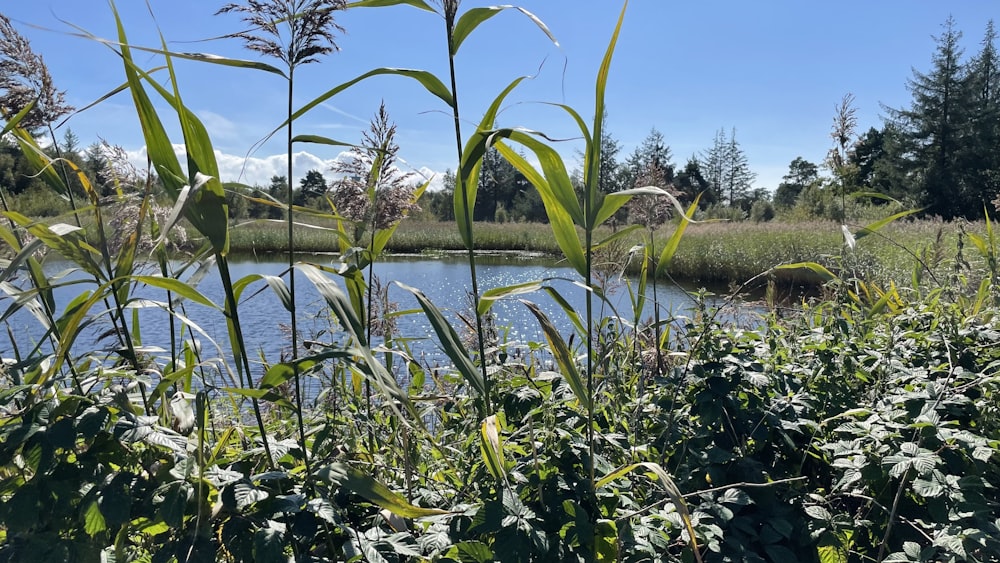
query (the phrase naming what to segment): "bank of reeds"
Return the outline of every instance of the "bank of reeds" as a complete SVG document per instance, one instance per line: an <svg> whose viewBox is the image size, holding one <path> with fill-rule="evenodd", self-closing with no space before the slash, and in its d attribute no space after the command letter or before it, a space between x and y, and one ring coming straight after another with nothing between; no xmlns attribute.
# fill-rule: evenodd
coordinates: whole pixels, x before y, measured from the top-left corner
<svg viewBox="0 0 1000 563"><path fill-rule="evenodd" d="M669 276L678 281L713 285L739 285L778 265L814 261L834 271L844 271L881 282L910 283L914 269L926 266L937 276L947 276L959 258L961 244L964 254L960 257L976 267L983 265L977 255L968 251L968 241L959 242L963 232L983 233L983 223L964 223L922 219L895 222L868 236L859 239L853 251L847 253L841 224L830 221L793 222L720 222L691 224L684 234L668 270ZM527 252L559 256L561 252L549 226L541 223L481 223L475 242L478 251ZM402 223L386 247L387 252L399 254L430 254L465 250L462 240L453 222L409 221ZM243 224L231 231L231 247L237 252L262 255L280 252L286 247L286 235L280 222L253 222ZM337 235L331 225L315 220L316 228L301 228L295 231L295 247L302 252L314 253L337 252ZM786 270L778 274L778 281L814 284L823 281L807 272ZM670 223L656 231L659 246L673 233L674 225ZM641 242L639 232L626 236L624 248ZM612 233L607 227L600 229L603 237ZM855 232L865 225L850 225ZM632 272L638 272L638 264L631 264Z"/></svg>

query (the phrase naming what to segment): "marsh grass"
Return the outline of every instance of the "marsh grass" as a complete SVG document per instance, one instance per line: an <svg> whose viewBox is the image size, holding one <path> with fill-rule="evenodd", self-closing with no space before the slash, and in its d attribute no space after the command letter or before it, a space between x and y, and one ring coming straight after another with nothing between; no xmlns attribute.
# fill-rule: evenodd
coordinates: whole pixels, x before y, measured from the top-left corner
<svg viewBox="0 0 1000 563"><path fill-rule="evenodd" d="M710 285L741 284L777 265L813 261L838 270L843 269L844 239L839 223L828 221L787 223L721 222L691 224L684 234L667 272L671 278L679 282ZM896 222L859 241L854 258L847 264L858 275L881 282L910 283L917 257L921 257L939 278L944 279L955 269L962 229L970 233L985 233L984 222L962 223L922 219ZM475 241L477 251L533 252L560 258L561 251L548 225L537 223L491 223L480 225ZM466 250L461 237L452 222L404 221L386 246L386 252L402 254L429 254ZM286 244L281 224L259 222L243 224L231 231L231 245L235 252L270 254L284 250ZM305 253L337 252L337 239L331 222L309 220L323 228L302 228L295 231L296 248ZM788 283L816 284L822 281L806 272L785 271L778 275ZM614 245L624 258L628 248L644 241L637 231ZM675 230L669 222L655 231L655 247L660 248ZM963 259L978 271L985 267L985 262L965 244ZM612 235L611 228L603 227L597 231L599 239ZM629 272L638 273L638 262L629 264Z"/></svg>

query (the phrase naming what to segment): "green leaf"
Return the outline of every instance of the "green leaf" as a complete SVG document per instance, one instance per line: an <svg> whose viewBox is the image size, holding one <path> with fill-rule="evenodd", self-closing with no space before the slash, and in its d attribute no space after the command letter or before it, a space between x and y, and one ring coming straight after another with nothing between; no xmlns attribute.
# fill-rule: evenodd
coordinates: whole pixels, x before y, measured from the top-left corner
<svg viewBox="0 0 1000 563"><path fill-rule="evenodd" d="M500 424L496 415L492 415L483 420L480 430L481 437L480 446L482 456L488 470L495 479L502 479L506 480L506 470L504 460L502 438L500 434Z"/></svg>
<svg viewBox="0 0 1000 563"><path fill-rule="evenodd" d="M253 561L261 563L287 563L287 558L284 554L284 543L282 529L284 529L284 525L280 525L276 522L268 520L267 525L255 531L253 538Z"/></svg>
<svg viewBox="0 0 1000 563"><path fill-rule="evenodd" d="M560 157L550 148L525 136L518 139L522 144L531 143L529 147L535 152L546 171L545 177L539 173L526 160L504 144L497 141L495 145L501 153L539 192L556 241L570 265L581 275L586 275L586 259L583 247L576 230L574 220L579 219L582 225L583 214ZM548 157L543 160L542 155Z"/></svg>
<svg viewBox="0 0 1000 563"><path fill-rule="evenodd" d="M859 239L875 232L879 230L883 227L901 218L921 212L924 209L913 209L897 213L881 219L867 225L854 234L855 239Z"/></svg>
<svg viewBox="0 0 1000 563"><path fill-rule="evenodd" d="M265 490L256 487L252 482L246 481L240 481L233 484L232 488L233 492L233 497L236 503L236 507L241 510L259 501L269 498L269 493Z"/></svg>
<svg viewBox="0 0 1000 563"><path fill-rule="evenodd" d="M912 484L913 491L918 495L925 498L931 498L940 496L945 493L945 488L942 482L933 474L927 477L919 477L914 480Z"/></svg>
<svg viewBox="0 0 1000 563"><path fill-rule="evenodd" d="M682 520L689 535L689 540L696 558L700 563L701 559L691 517L680 491L670 476L659 464L651 462L642 462L624 466L606 475L595 484L595 488L601 488L615 480L635 470L644 470L653 473L659 481L680 515Z"/></svg>
<svg viewBox="0 0 1000 563"><path fill-rule="evenodd" d="M313 284L343 327L363 346L367 345L364 327L360 319L356 314L349 301L342 291L333 281L322 274L321 270L310 264L300 264L295 266L302 271Z"/></svg>
<svg viewBox="0 0 1000 563"><path fill-rule="evenodd" d="M444 352L454 364L457 369L479 396L486 396L487 391L485 380L468 355L457 333L439 310L422 291L397 281L396 285L412 293L416 298L436 333Z"/></svg>
<svg viewBox="0 0 1000 563"><path fill-rule="evenodd" d="M162 488L163 495L163 499L159 506L158 511L160 516L167 524L176 529L182 527L187 504L192 492L189 484L185 482L174 482Z"/></svg>
<svg viewBox="0 0 1000 563"><path fill-rule="evenodd" d="M507 9L515 9L519 11L537 25L558 48L559 43L544 23L532 13L520 7L508 5L468 9L456 22L453 33L451 51L452 56L457 54L462 43L480 24Z"/></svg>
<svg viewBox="0 0 1000 563"><path fill-rule="evenodd" d="M319 144L333 146L355 147L356 145L350 143L338 141L330 138L317 135L298 135L292 138L292 143L304 143Z"/></svg>
<svg viewBox="0 0 1000 563"><path fill-rule="evenodd" d="M832 514L824 507L817 505L809 505L804 507L804 510L808 516L814 519L825 521L832 521Z"/></svg>
<svg viewBox="0 0 1000 563"><path fill-rule="evenodd" d="M441 99L451 108L454 104L450 91L433 73L421 70L383 67L369 71L353 79L339 85L323 93L294 112L290 119L276 127L268 136L269 137L286 126L290 121L294 121L324 102L341 92L362 81L374 76L387 75L399 76L412 79L418 82L431 94Z"/></svg>
<svg viewBox="0 0 1000 563"><path fill-rule="evenodd" d="M486 291L482 294L477 312L478 315L483 316L491 309L493 304L498 300L518 295L522 295L535 292L543 288L543 284L546 280L538 280L521 283L508 286L494 288Z"/></svg>
<svg viewBox="0 0 1000 563"><path fill-rule="evenodd" d="M96 498L91 498L85 505L82 516L85 531L88 535L93 536L100 532L104 531L107 527L104 516L102 514Z"/></svg>
<svg viewBox="0 0 1000 563"><path fill-rule="evenodd" d="M249 284L259 280L263 280L278 298L286 310L290 312L293 310L289 288L280 276L264 274L250 274L238 280L233 285L234 293L238 301L243 291Z"/></svg>
<svg viewBox="0 0 1000 563"><path fill-rule="evenodd" d="M496 116L500 109L504 100L525 77L519 77L513 81L495 97L482 118L475 133L470 137L463 150L456 180L457 184L453 199L454 214L459 228L459 232L467 249L473 248L472 214L476 203L482 159L494 139L493 129Z"/></svg>
<svg viewBox="0 0 1000 563"><path fill-rule="evenodd" d="M442 510L418 507L411 504L400 495L394 492L367 474L347 464L338 462L323 468L318 472L321 478L359 495L367 500L392 513L404 518L415 518L445 514L449 513Z"/></svg>
<svg viewBox="0 0 1000 563"><path fill-rule="evenodd" d="M65 258L73 262L97 280L107 280L106 276L98 264L101 254L82 238L82 229L76 226L63 223L58 223L51 225L37 222L19 213L12 211L6 211L2 214L15 223L25 228L31 235L40 240L46 246L57 252Z"/></svg>
<svg viewBox="0 0 1000 563"><path fill-rule="evenodd" d="M398 221L388 227L380 230L374 236L371 249L372 253L376 256L380 256L386 245L402 221ZM409 203L416 204L419 199L430 185L432 179L429 179L421 185L413 192Z"/></svg>
<svg viewBox="0 0 1000 563"><path fill-rule="evenodd" d="M360 0L347 4L347 8L381 7L385 7L401 5L408 5L423 10L435 13L434 9L422 0Z"/></svg>
<svg viewBox="0 0 1000 563"><path fill-rule="evenodd" d="M800 263L785 264L774 267L773 270L780 270L807 269L819 275L823 282L827 282L837 280L837 276L821 265L814 262L798 262Z"/></svg>
<svg viewBox="0 0 1000 563"><path fill-rule="evenodd" d="M623 5L616 25L600 66L595 86L595 96L594 123L592 129L592 141L588 142L585 148L585 168L584 173L585 183L583 196L588 203L588 211L590 216L586 217L586 222L581 225L586 229L590 230L597 226L596 218L600 212L603 195L599 189L600 163L602 131L605 109L605 93L612 59L628 4L627 0Z"/></svg>
<svg viewBox="0 0 1000 563"><path fill-rule="evenodd" d="M35 99L26 104L19 112L9 119L0 132L0 137L6 136L10 132L14 130L27 114L31 112L35 107L37 103L37 99Z"/></svg>
<svg viewBox="0 0 1000 563"><path fill-rule="evenodd" d="M460 563L491 563L495 560L493 552L487 544L477 541L464 541L455 545L449 553L456 552L455 555L448 555L452 557L457 556Z"/></svg>
<svg viewBox="0 0 1000 563"><path fill-rule="evenodd" d="M285 409L294 410L295 408L288 398L284 397L278 393L272 388L264 389L233 387L224 387L219 390L229 394L240 396L261 401L266 401Z"/></svg>
<svg viewBox="0 0 1000 563"><path fill-rule="evenodd" d="M275 389L294 378L295 373L303 374L309 371L327 359L336 358L347 358L351 356L350 352L345 350L330 350L320 353L302 357L292 362L284 362L272 365L258 383L259 390Z"/></svg>
<svg viewBox="0 0 1000 563"><path fill-rule="evenodd" d="M131 277L137 282L169 291L176 295L213 309L217 310L221 310L221 308L193 287L182 281L175 278L160 276L145 276L141 275Z"/></svg>
<svg viewBox="0 0 1000 563"><path fill-rule="evenodd" d="M671 235L660 254L654 273L654 279L658 278L665 272L677 250L679 244L688 224L692 222L694 214L697 210L701 195L699 193L689 207L687 213L683 214L679 224Z"/></svg>
<svg viewBox="0 0 1000 563"><path fill-rule="evenodd" d="M593 405L585 382L577 369L575 360L566 343L553 323L537 305L528 301L520 300L537 319L543 331L552 353L555 358L563 377L567 382L577 398L589 412Z"/></svg>

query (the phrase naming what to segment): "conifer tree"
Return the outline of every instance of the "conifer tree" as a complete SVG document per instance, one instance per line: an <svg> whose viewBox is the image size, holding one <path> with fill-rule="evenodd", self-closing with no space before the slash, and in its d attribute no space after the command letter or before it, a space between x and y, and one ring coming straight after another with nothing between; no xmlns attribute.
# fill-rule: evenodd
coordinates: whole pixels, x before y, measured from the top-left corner
<svg viewBox="0 0 1000 563"><path fill-rule="evenodd" d="M950 18L945 22L943 34L936 38L936 50L932 58L932 68L927 74L916 71L907 85L914 98L909 109L890 110L890 116L900 131L909 168L908 174L915 183L921 202L930 214L936 214L948 219L970 213L969 204L973 197L961 168L960 157L969 125L969 90L966 86L966 72L961 60L963 52L959 45L962 34L956 29L954 20Z"/></svg>

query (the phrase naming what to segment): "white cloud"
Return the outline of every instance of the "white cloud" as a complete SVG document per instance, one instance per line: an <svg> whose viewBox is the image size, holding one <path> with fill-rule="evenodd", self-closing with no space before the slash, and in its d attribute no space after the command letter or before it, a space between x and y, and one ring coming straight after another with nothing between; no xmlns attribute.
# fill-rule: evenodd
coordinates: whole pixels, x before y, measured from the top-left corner
<svg viewBox="0 0 1000 563"><path fill-rule="evenodd" d="M215 154L219 168L220 179L225 182L240 182L248 185L266 187L273 176L287 176L287 159L285 154L278 154L259 157L228 154L216 149ZM306 151L300 151L292 154L294 170L294 185L298 184L309 170L319 170L329 181L337 176L330 170L335 163L349 156L349 151L343 151L333 158L323 158ZM421 167L414 170L417 174L416 178L421 181L431 180L430 191L442 189L443 172L433 170L427 167ZM140 170L145 169L147 158L146 147L126 152L130 161ZM174 152L183 164L186 149L180 144L174 144Z"/></svg>
<svg viewBox="0 0 1000 563"><path fill-rule="evenodd" d="M219 114L209 111L198 111L198 117L209 132L213 140L217 142L220 140L236 140L241 138L242 134L238 125L232 121Z"/></svg>

